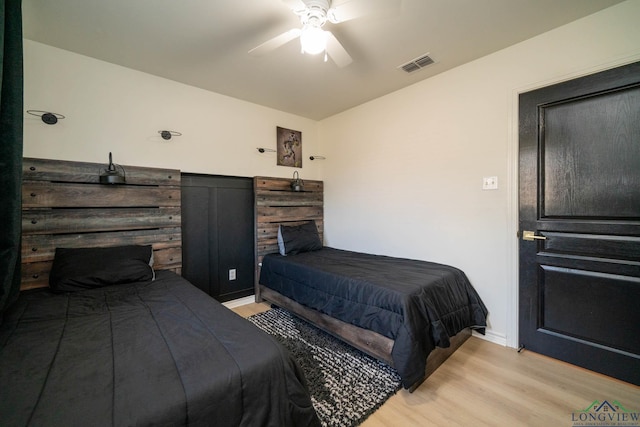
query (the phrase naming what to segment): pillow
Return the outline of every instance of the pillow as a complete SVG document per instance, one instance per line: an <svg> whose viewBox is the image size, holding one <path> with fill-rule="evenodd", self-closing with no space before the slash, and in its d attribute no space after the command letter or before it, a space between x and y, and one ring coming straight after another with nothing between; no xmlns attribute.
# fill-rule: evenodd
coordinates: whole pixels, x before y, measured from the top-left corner
<svg viewBox="0 0 640 427"><path fill-rule="evenodd" d="M322 243L318 234L316 223L312 220L299 225L288 226L280 225L278 231L278 241L279 251L281 255L285 256L289 254L294 254L322 249Z"/></svg>
<svg viewBox="0 0 640 427"><path fill-rule="evenodd" d="M153 280L155 276L153 269L153 251L151 245L142 246L130 245L129 246L84 248L56 248L54 260L49 279L50 288L55 292L67 292L126 283Z"/></svg>

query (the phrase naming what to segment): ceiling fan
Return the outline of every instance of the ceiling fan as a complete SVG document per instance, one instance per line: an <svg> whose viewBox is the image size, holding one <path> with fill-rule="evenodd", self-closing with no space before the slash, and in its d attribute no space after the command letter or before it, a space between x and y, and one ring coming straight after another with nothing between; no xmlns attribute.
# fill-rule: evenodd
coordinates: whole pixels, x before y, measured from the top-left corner
<svg viewBox="0 0 640 427"><path fill-rule="evenodd" d="M327 55L341 68L350 64L353 60L347 51L332 33L322 28L327 21L333 25L374 13L388 10L399 5L400 0L346 0L333 7L332 0L283 0L299 18L302 27L289 30L267 41L252 49L248 53L252 55L259 56L272 51L299 37L301 44L301 52L311 54L324 53L327 62Z"/></svg>

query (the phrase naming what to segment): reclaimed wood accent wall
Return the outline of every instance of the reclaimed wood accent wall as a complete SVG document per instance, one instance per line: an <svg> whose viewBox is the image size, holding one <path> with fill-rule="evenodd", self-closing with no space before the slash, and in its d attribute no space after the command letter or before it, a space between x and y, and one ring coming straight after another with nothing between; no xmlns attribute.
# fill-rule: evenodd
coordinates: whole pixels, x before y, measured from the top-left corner
<svg viewBox="0 0 640 427"><path fill-rule="evenodd" d="M168 269L180 274L182 265L181 234L181 195L179 170L124 166L126 174L126 185L99 185L99 175L106 168L106 164L23 158L22 211L22 277L21 290L47 286L56 247L90 247L138 244L143 245L152 244L154 252L154 270Z"/></svg>
<svg viewBox="0 0 640 427"><path fill-rule="evenodd" d="M309 220L315 220L322 242L324 225L323 206L323 181L304 180L304 191L300 192L291 191L291 178L254 177L255 210L255 240L256 276L255 280L256 290L256 301L260 300L258 281L259 277L259 266L265 254L278 252L277 235L279 224L296 225Z"/></svg>

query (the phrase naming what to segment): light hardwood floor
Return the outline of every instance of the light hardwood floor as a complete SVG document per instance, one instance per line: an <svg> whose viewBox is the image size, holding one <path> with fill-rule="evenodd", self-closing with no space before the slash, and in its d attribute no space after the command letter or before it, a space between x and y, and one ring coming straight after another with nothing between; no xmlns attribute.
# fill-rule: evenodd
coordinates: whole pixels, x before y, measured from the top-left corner
<svg viewBox="0 0 640 427"><path fill-rule="evenodd" d="M572 414L589 406L596 400L618 401L628 410L640 413L640 387L629 384L527 351L518 354L516 350L504 347L473 336L412 394L403 389L392 397L362 424L363 427L400 426L573 426ZM269 309L269 305L253 303L233 309L240 315L246 317Z"/></svg>

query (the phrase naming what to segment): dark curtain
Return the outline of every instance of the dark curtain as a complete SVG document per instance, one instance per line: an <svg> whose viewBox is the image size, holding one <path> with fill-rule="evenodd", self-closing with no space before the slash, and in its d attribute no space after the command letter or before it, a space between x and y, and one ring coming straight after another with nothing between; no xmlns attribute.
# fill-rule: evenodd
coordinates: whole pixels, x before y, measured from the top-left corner
<svg viewBox="0 0 640 427"><path fill-rule="evenodd" d="M23 140L23 58L22 33L21 0L0 0L0 84L0 219L0 290L0 323L2 319L2 314L18 295L21 275L20 269L21 221L21 195Z"/></svg>

